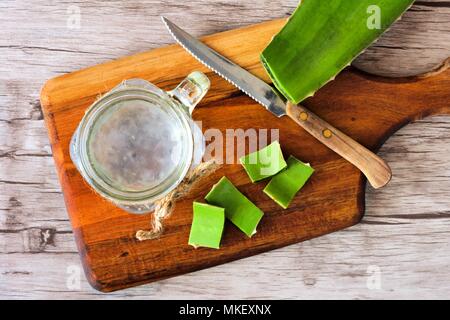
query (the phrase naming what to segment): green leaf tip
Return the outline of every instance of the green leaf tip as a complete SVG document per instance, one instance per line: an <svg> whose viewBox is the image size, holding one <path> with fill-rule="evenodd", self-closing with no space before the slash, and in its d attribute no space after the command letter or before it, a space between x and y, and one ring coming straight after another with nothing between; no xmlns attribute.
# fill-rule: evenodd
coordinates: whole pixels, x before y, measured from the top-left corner
<svg viewBox="0 0 450 320"><path fill-rule="evenodd" d="M253 153L247 155L240 158L240 161L252 182L256 182L267 178L272 176L276 174L286 167L287 165L282 153L280 145L278 141L274 141L274 142L262 149Z"/></svg>
<svg viewBox="0 0 450 320"><path fill-rule="evenodd" d="M188 243L196 248L199 247L205 247L219 249L224 227L225 219L225 215L224 208L213 206L205 203L193 202L193 219Z"/></svg>
<svg viewBox="0 0 450 320"><path fill-rule="evenodd" d="M287 209L289 205L297 193L309 179L315 170L308 164L304 163L292 156L290 156L287 161L287 168L276 175L272 178L268 185L264 188L263 192L265 193L284 209Z"/></svg>
<svg viewBox="0 0 450 320"><path fill-rule="evenodd" d="M303 0L282 30L276 35L268 46L261 54L261 61L276 87L287 99L296 104L312 95L320 88L332 79L349 64L376 39L411 6L414 0Z"/></svg>
<svg viewBox="0 0 450 320"><path fill-rule="evenodd" d="M250 237L256 233L256 228L264 214L259 208L246 197L232 184L228 178L224 176L220 180L205 197L206 201L210 204L221 207L225 209L225 216L243 232L249 237Z"/></svg>

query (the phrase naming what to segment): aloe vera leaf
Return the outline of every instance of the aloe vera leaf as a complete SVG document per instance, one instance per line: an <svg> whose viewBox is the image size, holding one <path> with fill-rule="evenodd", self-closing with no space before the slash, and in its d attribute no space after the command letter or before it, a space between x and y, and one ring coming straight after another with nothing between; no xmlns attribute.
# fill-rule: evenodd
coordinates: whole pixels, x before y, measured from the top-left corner
<svg viewBox="0 0 450 320"><path fill-rule="evenodd" d="M240 158L240 161L252 182L256 182L272 176L276 174L286 167L287 165L282 153L280 145L278 141L274 141L273 143L258 151L247 155Z"/></svg>
<svg viewBox="0 0 450 320"><path fill-rule="evenodd" d="M225 208L225 216L242 231L249 237L250 237L256 233L256 229L264 213L246 197L224 176L218 183L214 185L210 192L205 197L206 201L211 204L217 206Z"/></svg>
<svg viewBox="0 0 450 320"><path fill-rule="evenodd" d="M224 208L213 206L205 203L193 202L193 220L190 233L189 241L188 243L196 248L199 247L205 247L219 249L225 222L225 217Z"/></svg>
<svg viewBox="0 0 450 320"><path fill-rule="evenodd" d="M272 178L268 185L264 188L263 192L265 193L283 208L287 209L292 200L298 192L310 178L314 171L314 169L308 164L304 163L292 156L290 156L287 161L287 168L276 175Z"/></svg>
<svg viewBox="0 0 450 320"><path fill-rule="evenodd" d="M278 90L293 103L298 103L312 95L325 84L331 80L377 38L410 7L414 0L303 0L282 30L276 35L268 46L261 54L262 63ZM373 23L377 18L378 11L380 15L380 24Z"/></svg>

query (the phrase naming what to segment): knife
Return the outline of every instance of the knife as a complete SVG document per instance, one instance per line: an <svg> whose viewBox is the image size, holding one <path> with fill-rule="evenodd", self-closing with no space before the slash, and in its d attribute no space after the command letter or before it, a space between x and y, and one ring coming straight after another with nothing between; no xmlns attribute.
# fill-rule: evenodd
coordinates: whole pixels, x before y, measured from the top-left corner
<svg viewBox="0 0 450 320"><path fill-rule="evenodd" d="M376 189L385 186L390 180L392 176L391 169L384 160L342 132L335 128L301 105L296 105L290 102L286 103L270 85L221 55L177 26L166 18L161 17L169 32L178 43L196 59L228 81L263 106L277 117L288 116L313 136L325 145L361 170L371 185Z"/></svg>

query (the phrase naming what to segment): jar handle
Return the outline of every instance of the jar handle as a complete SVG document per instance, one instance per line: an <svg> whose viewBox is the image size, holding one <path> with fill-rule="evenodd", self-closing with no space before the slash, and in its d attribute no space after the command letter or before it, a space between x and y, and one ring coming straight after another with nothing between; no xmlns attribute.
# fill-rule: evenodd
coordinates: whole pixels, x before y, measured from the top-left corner
<svg viewBox="0 0 450 320"><path fill-rule="evenodd" d="M175 98L188 108L189 115L190 113L191 115L195 107L206 94L210 86L210 81L204 73L197 71L190 73L175 89L168 92L169 95Z"/></svg>

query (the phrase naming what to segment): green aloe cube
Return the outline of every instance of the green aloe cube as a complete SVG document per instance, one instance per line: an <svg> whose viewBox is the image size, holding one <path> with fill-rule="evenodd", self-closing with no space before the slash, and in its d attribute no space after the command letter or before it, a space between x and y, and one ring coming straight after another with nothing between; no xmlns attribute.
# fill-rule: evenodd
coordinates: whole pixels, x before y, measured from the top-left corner
<svg viewBox="0 0 450 320"><path fill-rule="evenodd" d="M193 220L190 233L189 244L195 247L205 247L219 249L224 227L225 217L224 208L213 206L205 203L193 202Z"/></svg>
<svg viewBox="0 0 450 320"><path fill-rule="evenodd" d="M283 208L286 209L289 205L297 193L309 179L315 170L308 164L304 163L292 156L290 156L287 161L287 168L273 177L263 191L265 193Z"/></svg>
<svg viewBox="0 0 450 320"><path fill-rule="evenodd" d="M240 158L240 161L252 182L256 182L265 179L274 175L279 172L287 166L286 161L284 160L280 145L278 141L274 141L273 143L258 151L247 155Z"/></svg>
<svg viewBox="0 0 450 320"><path fill-rule="evenodd" d="M256 229L264 213L246 197L224 176L218 183L214 185L210 192L206 196L205 198L207 202L213 205L221 207L225 209L225 216L242 231L249 237L250 237L256 233Z"/></svg>

